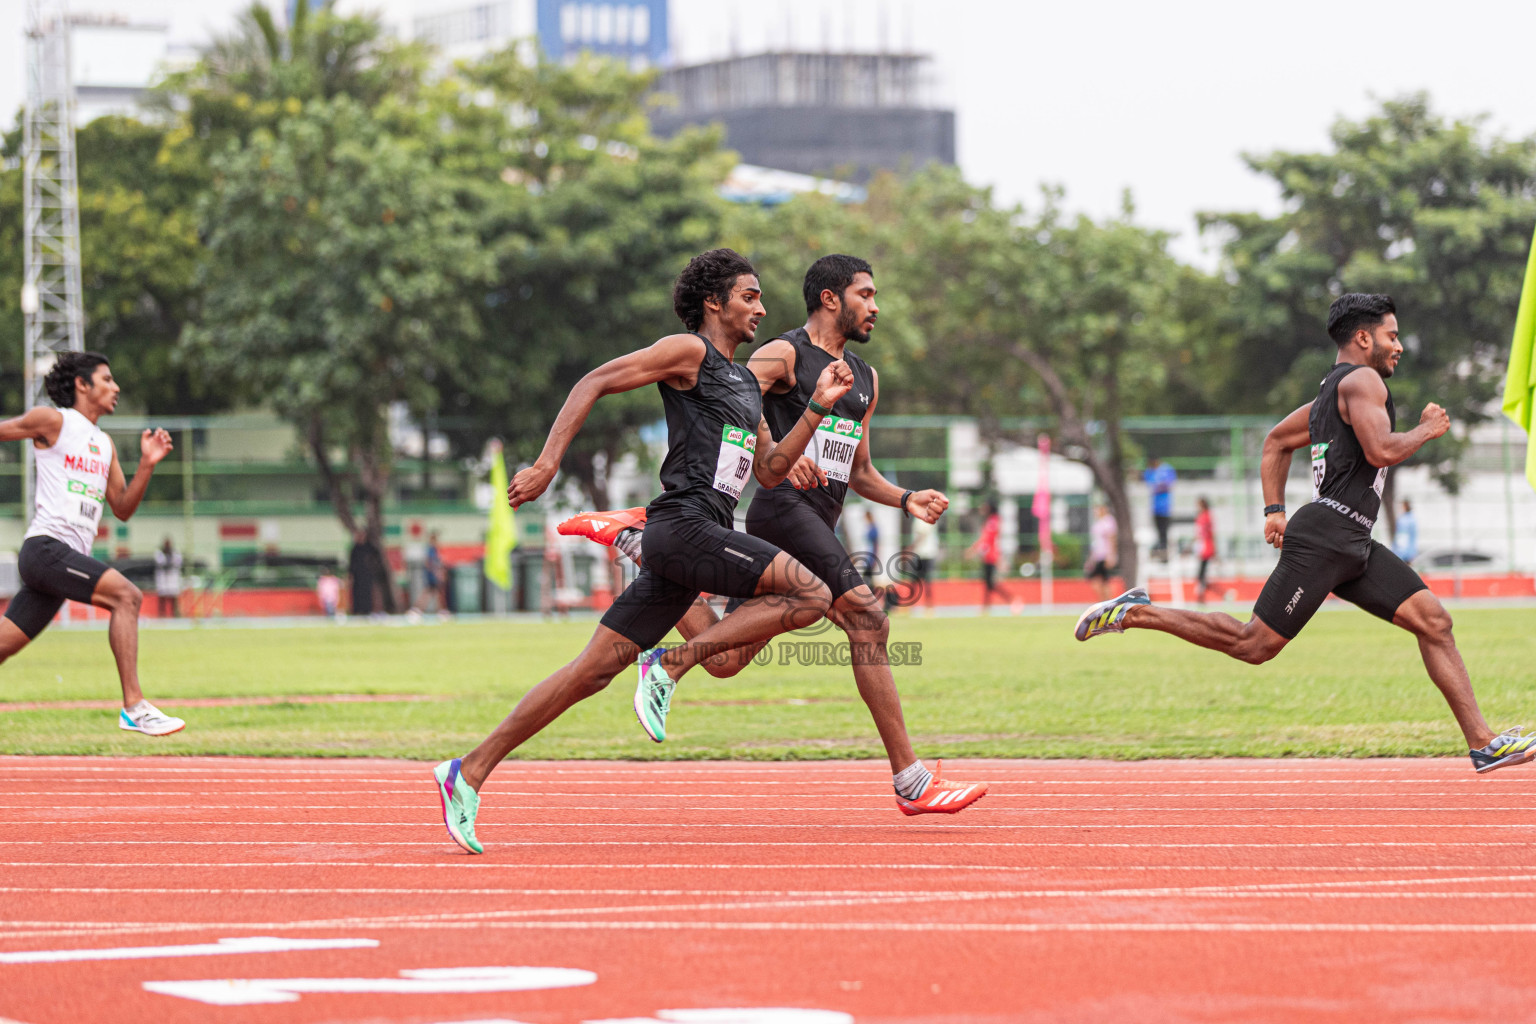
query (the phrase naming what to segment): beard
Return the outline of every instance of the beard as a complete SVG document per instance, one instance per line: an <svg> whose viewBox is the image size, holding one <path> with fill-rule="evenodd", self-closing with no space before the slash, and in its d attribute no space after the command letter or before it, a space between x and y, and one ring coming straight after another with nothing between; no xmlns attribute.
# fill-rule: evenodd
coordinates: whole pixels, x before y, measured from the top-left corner
<svg viewBox="0 0 1536 1024"><path fill-rule="evenodd" d="M1384 345L1380 346L1373 345L1368 364L1383 378L1388 378L1393 375L1392 354L1390 348Z"/></svg>
<svg viewBox="0 0 1536 1024"><path fill-rule="evenodd" d="M870 333L861 329L861 320L845 305L840 311L835 326L838 332L847 340L866 344L870 339Z"/></svg>

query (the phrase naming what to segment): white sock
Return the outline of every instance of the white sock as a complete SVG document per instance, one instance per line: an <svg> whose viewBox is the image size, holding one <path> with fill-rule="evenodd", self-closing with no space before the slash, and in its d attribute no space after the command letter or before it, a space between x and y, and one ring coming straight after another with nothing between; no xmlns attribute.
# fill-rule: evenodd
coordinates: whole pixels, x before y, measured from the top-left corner
<svg viewBox="0 0 1536 1024"><path fill-rule="evenodd" d="M622 530L615 537L613 547L627 557L638 566L641 562L641 549L642 535L640 529L630 527Z"/></svg>
<svg viewBox="0 0 1536 1024"><path fill-rule="evenodd" d="M893 775L893 785L897 794L906 799L916 799L924 792L933 776L931 771L926 768L921 760L917 760L897 774Z"/></svg>

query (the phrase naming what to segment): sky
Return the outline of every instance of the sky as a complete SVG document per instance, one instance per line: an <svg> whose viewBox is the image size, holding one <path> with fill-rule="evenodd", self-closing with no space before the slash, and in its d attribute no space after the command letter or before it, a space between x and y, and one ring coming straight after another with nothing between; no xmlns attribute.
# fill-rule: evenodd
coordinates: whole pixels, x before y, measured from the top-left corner
<svg viewBox="0 0 1536 1024"><path fill-rule="evenodd" d="M1067 208L1101 218L1116 215L1129 188L1140 223L1176 232L1175 251L1193 262L1213 263L1212 245L1197 238L1194 217L1201 210L1279 211L1279 191L1243 165L1242 152L1327 149L1329 127L1338 117L1364 117L1383 99L1425 89L1439 112L1456 117L1487 115L1487 130L1508 136L1536 135L1536 91L1530 74L1536 41L1536 4L1525 0L1396 0L1290 0L1286 5L1233 3L1229 0L1058 0L1049 4L1029 0L670 0L674 55L683 63L789 45L836 50L893 47L933 54L937 93L957 110L958 161L968 181L993 187L999 200L1036 205L1044 182L1065 188ZM173 43L193 44L224 28L247 0L71 0L72 11L113 11L170 24ZM0 18L0 123L9 126L23 95L20 0L2 0ZM461 0L430 0L434 10L461 6ZM412 0L385 0L394 8Z"/></svg>

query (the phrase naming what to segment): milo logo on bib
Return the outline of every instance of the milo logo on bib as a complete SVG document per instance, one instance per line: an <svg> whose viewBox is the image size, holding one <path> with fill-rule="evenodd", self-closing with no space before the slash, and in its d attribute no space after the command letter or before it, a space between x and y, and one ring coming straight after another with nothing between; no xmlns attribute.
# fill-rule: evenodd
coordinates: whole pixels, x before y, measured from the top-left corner
<svg viewBox="0 0 1536 1024"><path fill-rule="evenodd" d="M754 433L727 425L722 429L722 437L713 484L714 489L727 493L734 499L739 499L747 479L751 475L757 438Z"/></svg>
<svg viewBox="0 0 1536 1024"><path fill-rule="evenodd" d="M1313 493L1314 499L1320 495L1320 489L1326 473L1326 454L1331 442L1326 442L1311 445L1311 457L1313 484Z"/></svg>
<svg viewBox="0 0 1536 1024"><path fill-rule="evenodd" d="M828 478L845 483L849 482L854 455L862 436L862 424L857 420L827 415L821 421L807 450L812 459Z"/></svg>

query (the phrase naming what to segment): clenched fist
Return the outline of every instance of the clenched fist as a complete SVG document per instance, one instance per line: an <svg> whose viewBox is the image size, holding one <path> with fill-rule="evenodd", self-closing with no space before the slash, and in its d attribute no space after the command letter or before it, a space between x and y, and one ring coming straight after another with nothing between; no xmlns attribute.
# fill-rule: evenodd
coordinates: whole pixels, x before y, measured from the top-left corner
<svg viewBox="0 0 1536 1024"><path fill-rule="evenodd" d="M1420 426L1425 429L1431 439L1437 438L1445 434L1449 427L1449 416L1443 408L1435 403L1428 403L1421 414Z"/></svg>

